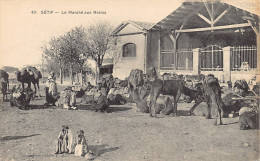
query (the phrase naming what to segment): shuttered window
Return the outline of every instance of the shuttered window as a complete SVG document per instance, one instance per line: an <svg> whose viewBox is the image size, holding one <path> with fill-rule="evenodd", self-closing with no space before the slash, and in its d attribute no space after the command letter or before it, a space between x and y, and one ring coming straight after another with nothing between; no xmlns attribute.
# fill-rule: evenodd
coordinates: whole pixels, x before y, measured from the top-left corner
<svg viewBox="0 0 260 161"><path fill-rule="evenodd" d="M133 43L128 43L124 45L123 46L123 57L136 57L136 45Z"/></svg>

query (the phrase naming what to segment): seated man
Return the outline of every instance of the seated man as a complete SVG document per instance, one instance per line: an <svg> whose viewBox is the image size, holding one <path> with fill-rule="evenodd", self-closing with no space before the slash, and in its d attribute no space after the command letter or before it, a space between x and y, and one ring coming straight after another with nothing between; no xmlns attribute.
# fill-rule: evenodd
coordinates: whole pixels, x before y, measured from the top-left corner
<svg viewBox="0 0 260 161"><path fill-rule="evenodd" d="M10 104L11 108L12 106L16 106L20 108L18 109L24 109L22 110L29 109L28 107L31 100L33 96L33 90L31 88L27 88L23 90L21 86L22 85L17 85L19 86L14 86L11 91Z"/></svg>
<svg viewBox="0 0 260 161"><path fill-rule="evenodd" d="M99 95L97 101L97 103L94 103L92 107L90 107L91 109L97 112L98 111L102 112L106 112L109 106L107 97L99 91L98 94Z"/></svg>

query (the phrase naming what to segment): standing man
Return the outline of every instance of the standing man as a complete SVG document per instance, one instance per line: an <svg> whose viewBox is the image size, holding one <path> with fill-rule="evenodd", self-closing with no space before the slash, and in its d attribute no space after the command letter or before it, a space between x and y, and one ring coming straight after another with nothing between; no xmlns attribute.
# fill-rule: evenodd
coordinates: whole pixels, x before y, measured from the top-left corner
<svg viewBox="0 0 260 161"><path fill-rule="evenodd" d="M52 70L50 73L50 76L48 78L46 82L46 86L48 87L45 87L49 90L46 91L46 101L49 103L53 103L51 104L55 105L55 103L58 99L59 98L57 90L57 87L55 74Z"/></svg>

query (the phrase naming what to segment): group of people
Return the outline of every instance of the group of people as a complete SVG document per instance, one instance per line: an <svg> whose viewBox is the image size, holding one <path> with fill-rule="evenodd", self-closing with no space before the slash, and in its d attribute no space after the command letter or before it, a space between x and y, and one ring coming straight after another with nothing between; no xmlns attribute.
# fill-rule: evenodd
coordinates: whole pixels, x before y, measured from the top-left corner
<svg viewBox="0 0 260 161"><path fill-rule="evenodd" d="M74 148L74 152L75 156L80 156L91 157L93 158L95 156L94 153L89 150L88 146L87 141L84 135L84 131L83 130L79 130L77 133L75 140L75 143L73 143L73 135L71 131L68 126L69 125L62 125L62 130L59 132L58 139L57 141L55 154L60 154L65 153L72 154ZM87 153L87 156L86 155Z"/></svg>
<svg viewBox="0 0 260 161"><path fill-rule="evenodd" d="M97 99L94 104L89 108L94 111L98 111L105 112L107 109L109 105L108 104L107 94L108 92L107 90L111 88L108 87L112 87L113 82L112 80L114 79L110 78L108 81L104 81L104 78L102 84L98 84L98 92L96 93ZM46 101L48 102L44 105L54 105L52 106L59 104L58 98L62 97L58 94L56 80L55 73L52 71L46 82L45 92L46 96ZM94 87L88 82L86 90L87 91ZM106 90L102 90L103 89L104 89Z"/></svg>

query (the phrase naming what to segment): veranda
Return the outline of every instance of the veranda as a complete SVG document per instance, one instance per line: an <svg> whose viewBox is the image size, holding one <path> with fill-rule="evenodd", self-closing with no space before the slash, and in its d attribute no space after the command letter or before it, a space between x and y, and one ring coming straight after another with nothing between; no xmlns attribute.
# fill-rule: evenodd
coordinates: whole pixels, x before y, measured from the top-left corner
<svg viewBox="0 0 260 161"><path fill-rule="evenodd" d="M256 62L259 58L260 45L259 24L259 16L246 11L224 3L214 2L185 2L177 9L165 18L153 26L150 31L160 33L160 38L159 42L160 50L158 64L158 69L160 73L169 72L173 72L181 74L206 74L211 73L215 75L223 82L236 80L241 78L248 80L256 76L259 72L259 63Z"/></svg>

